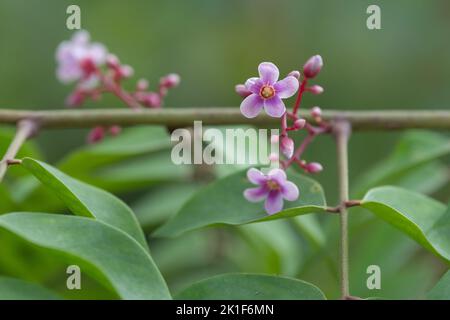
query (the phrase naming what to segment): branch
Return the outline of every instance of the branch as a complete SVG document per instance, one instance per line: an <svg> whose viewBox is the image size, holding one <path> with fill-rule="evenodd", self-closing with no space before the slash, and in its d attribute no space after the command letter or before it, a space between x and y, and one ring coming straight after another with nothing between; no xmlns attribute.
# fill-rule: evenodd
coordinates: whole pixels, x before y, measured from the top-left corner
<svg viewBox="0 0 450 320"><path fill-rule="evenodd" d="M4 156L0 162L0 182L2 182L8 166L16 163L14 159L24 142L32 136L37 133L38 127L37 123L35 121L27 120L20 120L17 125L17 130L15 135Z"/></svg>
<svg viewBox="0 0 450 320"><path fill-rule="evenodd" d="M241 124L251 124L265 126L276 125L280 119L270 117L264 114L252 119L245 118L237 107L231 108L219 108L210 107L206 108L154 109L135 110L117 109L57 110L36 111L0 109L0 124L14 124L21 120L28 119L37 120L43 128L73 128L92 127L98 125L117 125L126 126L144 124L158 124L173 127L183 127L191 125L194 120L201 121L206 125ZM353 131L372 130L393 130L419 128L439 129L450 130L450 111L442 110L389 110L367 111L347 111L329 110L323 112L323 120L330 121L341 119L348 121L352 125ZM315 123L306 110L302 110L299 115L309 121Z"/></svg>
<svg viewBox="0 0 450 320"><path fill-rule="evenodd" d="M341 242L341 296L343 300L350 296L349 291L349 281L348 242L348 218L347 205L349 201L348 163L348 141L351 134L351 127L350 123L344 120L339 120L333 123L333 132L335 136L337 149L337 156L340 204L340 220Z"/></svg>

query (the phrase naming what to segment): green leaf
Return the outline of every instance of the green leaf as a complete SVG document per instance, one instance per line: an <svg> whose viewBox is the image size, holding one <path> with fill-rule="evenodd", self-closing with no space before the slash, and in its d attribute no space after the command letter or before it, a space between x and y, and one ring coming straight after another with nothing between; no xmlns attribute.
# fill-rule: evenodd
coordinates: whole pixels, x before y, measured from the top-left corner
<svg viewBox="0 0 450 320"><path fill-rule="evenodd" d="M75 215L90 217L94 217L98 220L115 227L125 232L133 237L143 246L147 249L147 244L143 233L136 218L131 210L124 202L107 192L74 179L55 168L42 162L29 158L23 158L22 165L26 168L47 187L53 191L66 205Z"/></svg>
<svg viewBox="0 0 450 320"><path fill-rule="evenodd" d="M82 272L86 272L103 284L113 289L122 299L170 299L170 294L164 280L148 252L134 239L125 233L111 226L91 218L40 213L12 213L0 216L0 226L33 244L65 255L67 259L75 260L80 266Z"/></svg>
<svg viewBox="0 0 450 320"><path fill-rule="evenodd" d="M6 277L0 276L0 300L56 300L60 298L51 291L36 284L13 278Z"/></svg>
<svg viewBox="0 0 450 320"><path fill-rule="evenodd" d="M433 300L450 300L450 271L447 271L444 275L439 281L434 288L430 290L427 296L428 299Z"/></svg>
<svg viewBox="0 0 450 320"><path fill-rule="evenodd" d="M415 169L420 166L445 155L450 154L450 140L446 137L437 133L417 130L419 131L408 131L400 140L391 156L381 162L373 168L369 170L358 180L354 184L354 190L356 190L358 196L364 191L376 186L389 184L392 185L397 185L397 181L404 178L407 174L413 174Z"/></svg>
<svg viewBox="0 0 450 320"><path fill-rule="evenodd" d="M189 198L198 190L199 186L192 183L188 184L176 184L164 186L158 186L149 193L145 195L134 203L132 207L142 227L145 229L159 225L164 222L176 213Z"/></svg>
<svg viewBox="0 0 450 320"><path fill-rule="evenodd" d="M184 290L175 297L176 299L203 300L326 300L324 294L315 286L311 284L297 279L285 277L267 275L251 274L225 274L206 279L196 283Z"/></svg>
<svg viewBox="0 0 450 320"><path fill-rule="evenodd" d="M60 162L58 166L61 170L73 174L84 174L98 167L124 160L131 157L149 153L170 147L170 140L166 128L157 126L139 126L131 128L127 128L123 130L120 135L113 137L108 137L98 144L86 145L73 152Z"/></svg>
<svg viewBox="0 0 450 320"><path fill-rule="evenodd" d="M298 200L293 202L285 201L285 209L277 214L269 215L264 211L263 203L252 203L246 200L243 195L243 191L247 188L254 186L249 183L246 177L246 171L242 171L216 181L197 192L181 209L176 216L156 231L155 236L176 236L184 232L207 226L216 225L237 225L292 217L294 216L316 212L323 212L326 205L322 188L317 182L293 172L289 173L289 180L296 184L300 191L300 196Z"/></svg>
<svg viewBox="0 0 450 320"><path fill-rule="evenodd" d="M446 211L446 207L439 202L420 194L396 187L387 186L375 188L369 191L364 198L362 202L362 207L366 208L382 219L386 221L405 233L415 240L424 247L433 253L449 262L450 260L450 210Z"/></svg>

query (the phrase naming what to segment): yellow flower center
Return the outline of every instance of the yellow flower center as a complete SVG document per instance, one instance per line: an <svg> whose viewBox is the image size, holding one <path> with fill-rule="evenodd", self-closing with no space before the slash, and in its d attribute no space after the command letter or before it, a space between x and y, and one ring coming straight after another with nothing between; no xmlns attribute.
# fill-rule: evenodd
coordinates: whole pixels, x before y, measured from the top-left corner
<svg viewBox="0 0 450 320"><path fill-rule="evenodd" d="M273 87L268 85L266 85L261 88L260 93L261 96L266 99L273 97L275 95L275 91Z"/></svg>
<svg viewBox="0 0 450 320"><path fill-rule="evenodd" d="M273 181L274 180L270 180L268 181L267 182L267 186L268 186L270 190L279 190L280 188L280 187L277 182Z"/></svg>

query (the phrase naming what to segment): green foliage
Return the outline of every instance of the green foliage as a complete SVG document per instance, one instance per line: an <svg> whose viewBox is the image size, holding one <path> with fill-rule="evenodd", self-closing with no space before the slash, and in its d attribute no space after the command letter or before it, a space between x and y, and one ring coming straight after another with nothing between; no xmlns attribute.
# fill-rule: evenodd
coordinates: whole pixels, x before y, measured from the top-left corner
<svg viewBox="0 0 450 320"><path fill-rule="evenodd" d="M128 234L102 222L84 217L69 216L41 213L12 213L0 216L0 226L31 243L62 255L71 262L76 262L81 268L108 288L114 290L122 299L170 299L170 294L164 280L154 263L149 253Z"/></svg>
<svg viewBox="0 0 450 320"><path fill-rule="evenodd" d="M194 284L174 297L177 299L186 299L203 300L207 299L220 300L295 300L321 300L326 299L324 295L318 288L311 284L297 279L265 275L249 274L228 274L224 275L219 275L212 278L206 279Z"/></svg>
<svg viewBox="0 0 450 320"><path fill-rule="evenodd" d="M450 300L450 271L447 271L432 290L428 293L427 298L433 300Z"/></svg>
<svg viewBox="0 0 450 320"><path fill-rule="evenodd" d="M370 190L363 199L362 206L370 210L376 215L391 224L411 237L427 249L449 262L450 258L450 213L444 205L432 199L422 195L396 187L380 187Z"/></svg>
<svg viewBox="0 0 450 320"><path fill-rule="evenodd" d="M30 283L17 279L5 277L0 277L0 300L54 300L59 299L56 295L49 290L38 285Z"/></svg>

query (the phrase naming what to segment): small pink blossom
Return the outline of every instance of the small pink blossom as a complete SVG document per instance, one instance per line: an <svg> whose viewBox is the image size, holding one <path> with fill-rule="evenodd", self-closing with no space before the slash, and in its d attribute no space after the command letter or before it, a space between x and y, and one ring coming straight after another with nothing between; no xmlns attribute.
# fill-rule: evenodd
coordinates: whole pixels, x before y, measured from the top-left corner
<svg viewBox="0 0 450 320"><path fill-rule="evenodd" d="M300 130L304 128L306 124L306 120L301 118L296 120L295 119L294 125L295 129L296 129Z"/></svg>
<svg viewBox="0 0 450 320"><path fill-rule="evenodd" d="M321 56L320 55L316 55L312 57L305 63L304 68L304 76L307 78L313 78L320 72L322 67L323 67L323 61Z"/></svg>
<svg viewBox="0 0 450 320"><path fill-rule="evenodd" d="M322 87L318 85L314 85L310 87L309 86L308 91L311 92L313 94L317 95L323 93L324 90L323 87Z"/></svg>
<svg viewBox="0 0 450 320"><path fill-rule="evenodd" d="M293 156L294 150L294 141L290 138L286 136L285 136L281 138L280 148L283 154L289 159Z"/></svg>
<svg viewBox="0 0 450 320"><path fill-rule="evenodd" d="M274 214L282 210L284 200L291 201L297 200L299 196L299 189L295 184L287 180L286 173L281 169L276 168L271 170L266 176L260 171L254 168L250 168L247 173L247 177L250 182L258 186L254 188L249 188L244 191L244 197L251 202L258 202L265 199L265 210L270 215Z"/></svg>
<svg viewBox="0 0 450 320"><path fill-rule="evenodd" d="M90 76L95 69L105 63L107 52L106 47L99 43L91 43L89 33L83 30L75 33L72 37L70 41L64 41L57 47L56 58L58 65L57 72L57 76L60 81L64 83L68 83Z"/></svg>
<svg viewBox="0 0 450 320"><path fill-rule="evenodd" d="M100 141L103 140L103 139L105 135L105 128L101 126L96 126L98 127L94 127L89 133L87 139L88 143L92 144Z"/></svg>
<svg viewBox="0 0 450 320"><path fill-rule="evenodd" d="M160 86L165 87L163 88L169 89L178 86L180 82L180 76L177 74L173 73L165 76L160 79Z"/></svg>
<svg viewBox="0 0 450 320"><path fill-rule="evenodd" d="M320 107L316 106L311 109L311 113L312 117L316 118L320 118L322 115L322 111Z"/></svg>
<svg viewBox="0 0 450 320"><path fill-rule="evenodd" d="M322 165L320 163L316 162L312 162L307 164L304 166L305 171L307 171L309 173L318 173L322 171L323 169Z"/></svg>
<svg viewBox="0 0 450 320"><path fill-rule="evenodd" d="M279 118L285 113L286 109L284 102L282 100L290 97L294 95L298 89L299 85L298 79L293 76L288 76L282 80L278 81L279 75L279 70L273 63L267 62L263 62L258 66L259 78L256 77L248 79L245 84L246 88L252 93L244 99L240 106L241 113L248 118L253 118L257 116L263 108L269 116Z"/></svg>

